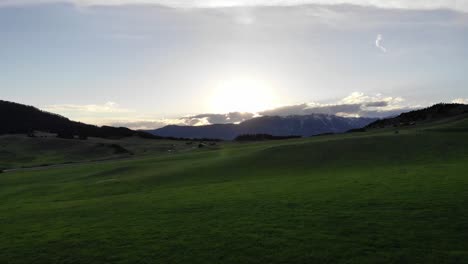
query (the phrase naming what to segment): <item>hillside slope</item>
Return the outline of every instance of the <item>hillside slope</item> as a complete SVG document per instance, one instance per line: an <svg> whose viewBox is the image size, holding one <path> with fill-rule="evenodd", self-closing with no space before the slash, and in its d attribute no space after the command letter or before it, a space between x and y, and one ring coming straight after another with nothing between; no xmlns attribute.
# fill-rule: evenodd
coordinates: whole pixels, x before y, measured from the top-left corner
<svg viewBox="0 0 468 264"><path fill-rule="evenodd" d="M288 136L293 135L306 137L319 134L328 133L341 133L356 128L360 128L376 120L373 118L346 118L337 116L320 114L312 114L314 115L278 117L280 116L265 116L251 119L238 124L218 124L203 126L177 126L173 125L150 131L147 131L155 135L169 137L167 136L189 138L216 138L220 139L231 140L240 135L245 134L269 134L275 136Z"/></svg>
<svg viewBox="0 0 468 264"><path fill-rule="evenodd" d="M60 134L65 137L82 136L89 137L112 138L119 138L137 135L143 137L154 138L154 136L144 132L130 130L130 129L122 127L118 128L106 126L99 127L69 120L69 119L59 115L43 111L31 106L0 100L0 134L28 133L36 130Z"/></svg>
<svg viewBox="0 0 468 264"><path fill-rule="evenodd" d="M378 120L366 126L365 128L370 129L376 128L395 127L414 125L421 123L427 123L441 120L456 117L464 117L464 115L468 114L468 105L460 104L438 104L422 109L403 113L396 117Z"/></svg>

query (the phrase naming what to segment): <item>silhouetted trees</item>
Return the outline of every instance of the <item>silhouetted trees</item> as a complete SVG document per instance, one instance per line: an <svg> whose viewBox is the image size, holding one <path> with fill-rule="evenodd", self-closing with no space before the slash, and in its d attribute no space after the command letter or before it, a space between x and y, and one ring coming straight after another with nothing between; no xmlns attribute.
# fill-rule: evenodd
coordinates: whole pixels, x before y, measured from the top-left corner
<svg viewBox="0 0 468 264"><path fill-rule="evenodd" d="M364 128L358 128L356 129L352 129L347 131L347 133L353 133L362 132L366 132L366 129Z"/></svg>
<svg viewBox="0 0 468 264"><path fill-rule="evenodd" d="M288 136L275 136L268 134L243 134L245 135L240 135L235 138L235 141L254 141L273 140L281 140L288 139L301 138L301 136L292 135Z"/></svg>

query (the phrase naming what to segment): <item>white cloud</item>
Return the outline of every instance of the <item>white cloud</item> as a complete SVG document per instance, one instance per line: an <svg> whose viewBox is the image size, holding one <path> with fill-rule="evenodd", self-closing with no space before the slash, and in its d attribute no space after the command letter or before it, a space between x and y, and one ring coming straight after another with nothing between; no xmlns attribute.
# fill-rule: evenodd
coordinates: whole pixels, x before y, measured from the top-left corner
<svg viewBox="0 0 468 264"><path fill-rule="evenodd" d="M454 99L452 102L452 103L463 104L468 104L468 98L456 98L458 99Z"/></svg>
<svg viewBox="0 0 468 264"><path fill-rule="evenodd" d="M389 106L393 107L397 106L405 100L400 97L386 97L381 94L369 95L359 92L353 92L348 96L344 98L337 103L342 104L361 104L367 107L389 107Z"/></svg>
<svg viewBox="0 0 468 264"><path fill-rule="evenodd" d="M108 102L101 104L87 104L83 105L73 104L62 104L50 105L40 108L43 110L57 114L59 114L72 120L81 122L89 124L100 125L107 125L117 120L126 119L124 120L133 118L136 112L130 109L124 108L120 106L114 102Z"/></svg>
<svg viewBox="0 0 468 264"><path fill-rule="evenodd" d="M387 50L382 44L383 38L382 34L378 34L376 38L375 43L376 47L379 48L382 52L386 53L387 51Z"/></svg>
<svg viewBox="0 0 468 264"><path fill-rule="evenodd" d="M43 110L56 113L72 113L76 112L83 113L126 113L133 112L131 110L119 107L118 103L112 102L107 102L101 105L93 104L84 105L68 104L49 105L43 108Z"/></svg>
<svg viewBox="0 0 468 264"><path fill-rule="evenodd" d="M349 4L363 6L372 6L380 8L410 9L417 10L446 9L459 10L457 11L468 12L468 0L391 0L393 1L385 0L1 0L0 6L28 4L34 4L50 2L67 2L82 6L97 5L112 5L135 4L155 4L177 8L213 8L222 7L255 6L289 6L309 4L330 5Z"/></svg>

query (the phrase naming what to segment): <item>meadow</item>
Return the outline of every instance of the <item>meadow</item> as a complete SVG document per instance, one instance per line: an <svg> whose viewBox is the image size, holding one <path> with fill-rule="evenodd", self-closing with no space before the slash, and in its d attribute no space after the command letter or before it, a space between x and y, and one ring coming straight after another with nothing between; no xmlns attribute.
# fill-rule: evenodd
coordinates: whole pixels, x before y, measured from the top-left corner
<svg viewBox="0 0 468 264"><path fill-rule="evenodd" d="M0 174L0 263L468 263L468 118L429 125L392 129L299 139L245 143L225 142L214 148L192 148L184 142L141 142L135 139L118 143L135 153L129 158L38 170L22 170ZM48 162L78 160L89 160L92 152L98 158L114 154L106 150L101 152L91 151L94 143L79 142L88 146L70 154L64 149L48 152ZM22 161L12 159L3 166L16 166ZM10 153L22 148L18 145L9 147Z"/></svg>
<svg viewBox="0 0 468 264"><path fill-rule="evenodd" d="M137 137L131 137L120 140L116 139L90 138L86 140L77 140L62 139L50 134L45 137L29 137L25 135L0 135L0 169L12 169L37 167L58 166L67 164L89 162L94 162L135 157L141 157L145 155L158 155L173 152L179 152L192 149L194 145L187 145L186 142L170 140L149 140Z"/></svg>

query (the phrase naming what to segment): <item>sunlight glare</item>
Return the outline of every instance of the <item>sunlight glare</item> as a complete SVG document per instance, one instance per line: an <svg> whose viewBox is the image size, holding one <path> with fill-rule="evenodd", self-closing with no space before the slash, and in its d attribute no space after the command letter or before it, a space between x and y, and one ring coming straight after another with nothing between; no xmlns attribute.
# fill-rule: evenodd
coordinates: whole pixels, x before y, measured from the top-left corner
<svg viewBox="0 0 468 264"><path fill-rule="evenodd" d="M210 102L212 111L219 113L238 112L246 112L257 113L257 112L269 109L274 108L277 100L275 93L267 83L253 79L246 78L244 79L235 79L222 81L218 84L211 97Z"/></svg>

